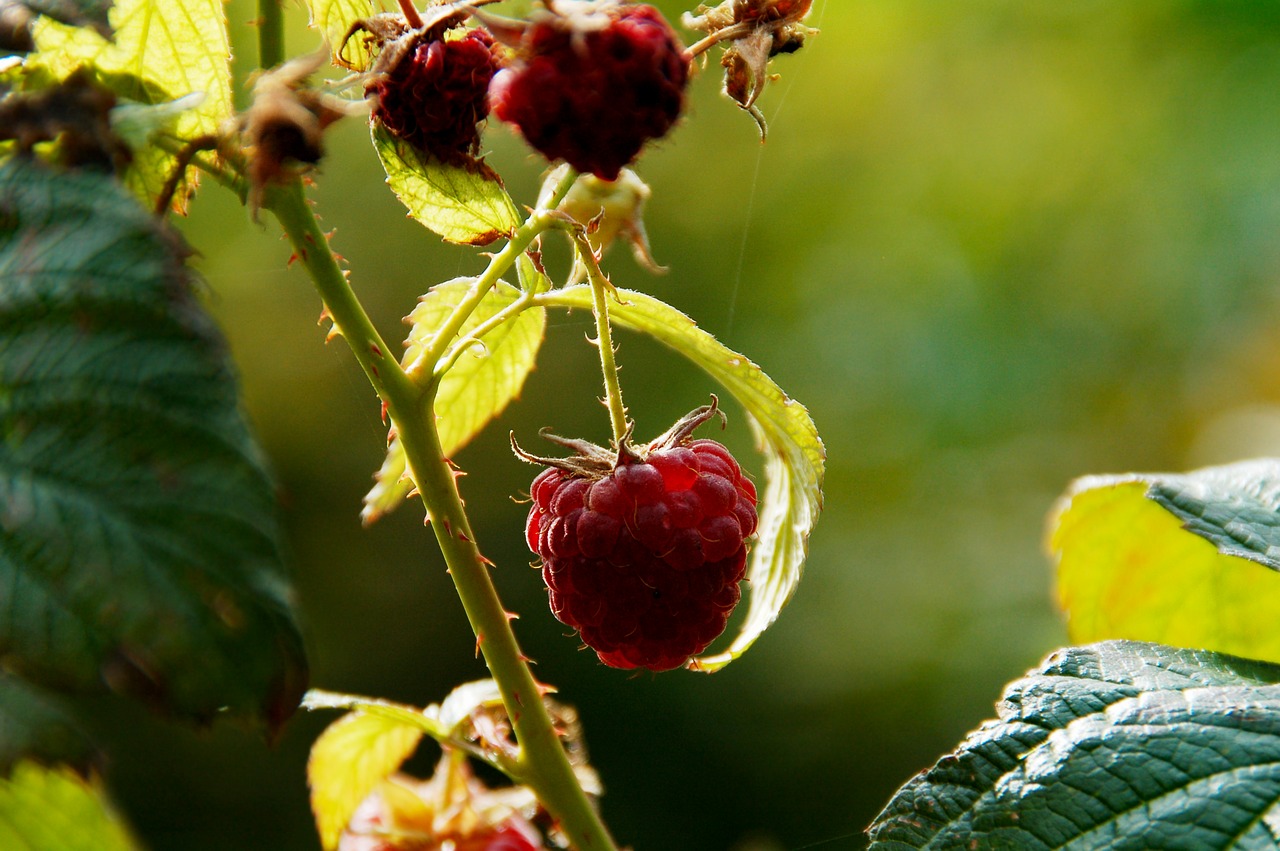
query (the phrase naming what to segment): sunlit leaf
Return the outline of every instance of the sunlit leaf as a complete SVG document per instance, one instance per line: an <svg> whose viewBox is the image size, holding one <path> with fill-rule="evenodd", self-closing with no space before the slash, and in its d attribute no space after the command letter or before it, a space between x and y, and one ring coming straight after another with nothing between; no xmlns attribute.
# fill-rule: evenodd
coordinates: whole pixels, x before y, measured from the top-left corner
<svg viewBox="0 0 1280 851"><path fill-rule="evenodd" d="M373 3L368 0L306 0L311 25L320 31L335 55L340 51L345 62L357 71L368 68L370 53L361 34L357 33L344 44L344 39L356 21L370 17L375 11Z"/></svg>
<svg viewBox="0 0 1280 851"><path fill-rule="evenodd" d="M313 745L307 767L308 780L311 790L311 803L322 845L326 850L335 848L357 807L385 779L397 770L416 748L423 734L422 728L408 724L403 720L363 711L355 711L337 720L326 729Z"/></svg>
<svg viewBox="0 0 1280 851"><path fill-rule="evenodd" d="M123 824L112 810L100 785L96 780L84 778L66 766L45 767L30 761L18 764L7 778L0 777L0 848L16 851L132 851L138 847Z"/></svg>
<svg viewBox="0 0 1280 851"><path fill-rule="evenodd" d="M721 384L746 410L765 458L765 484L760 493L758 538L752 549L749 573L751 591L747 614L737 636L724 652L695 660L697 669L711 671L722 668L745 651L772 624L793 593L802 575L809 535L821 511L825 450L806 409L788 396L754 363L719 343L714 337L697 327L691 319L665 303L636 291L619 290L619 301L610 301L609 315L619 326L648 334L698 365ZM540 303L591 310L591 287L578 286L549 292L539 297Z"/></svg>
<svg viewBox="0 0 1280 851"><path fill-rule="evenodd" d="M422 710L388 701L312 690L302 704L309 710L347 709L352 711L327 728L313 746L308 766L308 777L312 792L312 805L323 847L332 849L359 805L414 752L423 733L441 741L455 735L477 710L502 705L495 681L483 680L458 686L441 704L433 704Z"/></svg>
<svg viewBox="0 0 1280 851"><path fill-rule="evenodd" d="M140 696L172 713L204 719L225 708L263 712L274 725L291 714L305 685L306 666L287 596L275 488L239 408L238 389L222 337L196 300L184 245L105 175L54 172L18 159L0 168L0 583L0 655L6 667L30 679L66 688L97 690L106 686Z"/></svg>
<svg viewBox="0 0 1280 851"><path fill-rule="evenodd" d="M1054 514L1049 545L1057 561L1058 600L1066 614L1072 640L1082 642L1122 637L1212 650L1280 662L1280 632L1275 623L1280 602L1280 461L1264 460L1176 475L1089 477L1075 483Z"/></svg>
<svg viewBox="0 0 1280 851"><path fill-rule="evenodd" d="M44 764L71 763L79 767L87 767L92 749L87 739L53 698L15 677L0 671L0 775L7 775L17 763L27 759L36 760Z"/></svg>
<svg viewBox="0 0 1280 851"><path fill-rule="evenodd" d="M21 0L20 4L37 14L45 15L57 21L76 26L92 26L105 36L110 36L109 14L112 4L111 0Z"/></svg>
<svg viewBox="0 0 1280 851"><path fill-rule="evenodd" d="M28 63L48 70L60 80L85 64L95 66L98 78L122 97L145 104L163 104L196 92L204 94L198 105L175 116L170 133L176 147L200 136L216 133L233 114L230 67L230 49L222 0L118 0L109 14L116 35L110 42L92 28L77 28L42 17L33 30L37 50ZM126 175L126 183L148 201L154 201L177 165L174 155L152 145L135 151L135 158Z"/></svg>
<svg viewBox="0 0 1280 851"><path fill-rule="evenodd" d="M443 378L436 397L437 424L444 453L451 457L517 398L534 364L545 332L545 310L531 307L517 313L469 342ZM409 317L411 326L403 363L412 365L440 326L475 283L473 278L462 278L436 286L424 295ZM369 524L396 506L411 489L403 449L398 438L392 440L374 487L366 497L362 517ZM500 281L486 294L459 334L464 339L523 297L520 290Z"/></svg>
<svg viewBox="0 0 1280 851"><path fill-rule="evenodd" d="M1123 851L1276 848L1280 835L1280 667L1211 653L1136 642L1120 641L1058 651L1025 677L1009 686L997 708L998 718L979 727L953 752L903 786L871 827L872 851L915 849L1100 849Z"/></svg>
<svg viewBox="0 0 1280 851"><path fill-rule="evenodd" d="M470 169L444 164L432 158L426 158L411 146L395 138L379 124L375 123L372 132L374 145L388 176L387 182L415 220L450 242L482 246L507 235L519 225L519 218L514 204L498 179L485 168Z"/></svg>

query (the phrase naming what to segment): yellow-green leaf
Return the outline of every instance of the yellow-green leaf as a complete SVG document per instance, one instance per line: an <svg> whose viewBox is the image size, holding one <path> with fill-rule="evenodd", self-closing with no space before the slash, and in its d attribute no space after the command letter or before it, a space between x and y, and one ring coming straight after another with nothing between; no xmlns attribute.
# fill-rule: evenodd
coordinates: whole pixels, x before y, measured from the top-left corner
<svg viewBox="0 0 1280 851"><path fill-rule="evenodd" d="M204 95L199 104L175 117L171 133L178 144L216 132L233 113L230 67L230 49L222 0L117 0L109 15L116 36L109 42L93 29L74 27L41 17L32 31L37 50L28 60L30 65L45 68L60 80L86 64L95 67L101 80L121 96L139 103L160 104L198 92ZM135 159L125 176L126 183L145 199L153 201L176 166L176 157L154 146L135 151Z"/></svg>
<svg viewBox="0 0 1280 851"><path fill-rule="evenodd" d="M419 152L410 145L395 138L380 124L374 123L372 133L374 145L388 176L386 180L413 218L448 241L461 244L484 245L506 236L519 225L519 217L514 204L496 176L484 167L469 169L442 163Z"/></svg>
<svg viewBox="0 0 1280 851"><path fill-rule="evenodd" d="M373 15L375 10L371 0L307 0L311 25L322 33L335 56L340 50L344 61L355 70L365 70L368 66L371 56L362 35L357 33L344 46L343 40L355 22Z"/></svg>
<svg viewBox="0 0 1280 851"><path fill-rule="evenodd" d="M327 851L336 847L340 837L360 803L385 779L397 770L416 748L423 734L423 728L409 724L402 718L362 711L355 711L337 720L324 731L312 747L307 769L312 808L323 848Z"/></svg>
<svg viewBox="0 0 1280 851"><path fill-rule="evenodd" d="M65 766L46 767L30 761L18 763L8 778L0 778L0 848L18 851L132 851L138 847L121 821L112 810L100 785L95 779L87 779Z"/></svg>
<svg viewBox="0 0 1280 851"><path fill-rule="evenodd" d="M706 671L718 670L741 655L773 623L800 581L811 531L821 510L825 455L823 444L806 409L783 392L756 364L718 342L683 313L653 297L631 290L618 290L619 301L610 304L609 316L619 326L650 335L705 370L745 408L765 459L765 486L761 489L757 540L752 549L749 573L751 592L746 619L729 647L724 652L695 660L694 667ZM576 286L539 295L539 303L591 310L592 294L589 286Z"/></svg>
<svg viewBox="0 0 1280 851"><path fill-rule="evenodd" d="M500 281L488 292L460 330L460 338L465 346L441 381L434 405L443 452L449 457L458 451L516 398L533 366L545 332L545 310L534 306L515 313L476 338L470 336L504 310L526 297L519 289ZM473 278L461 278L434 287L423 297L408 318L411 324L404 361L407 366L418 359L432 336L474 284ZM386 460L376 476L376 483L366 497L362 517L368 524L395 507L412 488L402 447L397 437L390 442Z"/></svg>
<svg viewBox="0 0 1280 851"><path fill-rule="evenodd" d="M1072 486L1051 517L1049 546L1057 564L1057 593L1073 642L1126 638L1216 651L1280 663L1280 633L1275 619L1280 603L1280 461L1265 460L1207 469L1183 475L1137 475L1084 478Z"/></svg>

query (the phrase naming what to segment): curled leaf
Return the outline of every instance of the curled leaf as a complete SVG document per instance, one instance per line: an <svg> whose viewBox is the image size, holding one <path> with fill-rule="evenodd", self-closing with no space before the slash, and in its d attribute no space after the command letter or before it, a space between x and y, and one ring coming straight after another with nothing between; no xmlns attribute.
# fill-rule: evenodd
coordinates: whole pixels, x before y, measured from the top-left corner
<svg viewBox="0 0 1280 851"><path fill-rule="evenodd" d="M609 317L621 327L647 334L697 364L726 389L745 408L765 461L765 485L760 489L759 524L748 573L752 588L745 620L729 647L721 653L696 659L691 666L704 671L717 671L744 653L773 622L789 600L801 579L809 535L821 512L825 449L806 408L786 395L755 363L727 348L678 310L648 295L630 290L618 290L618 301L610 305ZM576 286L550 292L538 297L541 304L590 310L593 302L590 286Z"/></svg>

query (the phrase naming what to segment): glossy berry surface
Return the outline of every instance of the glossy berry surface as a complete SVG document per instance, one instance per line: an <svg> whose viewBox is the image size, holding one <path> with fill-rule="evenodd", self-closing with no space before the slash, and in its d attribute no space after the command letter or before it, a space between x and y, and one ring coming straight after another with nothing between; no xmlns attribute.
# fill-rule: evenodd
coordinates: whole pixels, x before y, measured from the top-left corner
<svg viewBox="0 0 1280 851"><path fill-rule="evenodd" d="M382 73L374 77L366 89L367 94L376 95L375 117L395 135L445 163L463 165L470 163L480 148L480 124L488 115L487 90L498 67L494 41L487 31L474 28L458 39L413 32L386 48L390 59Z"/></svg>
<svg viewBox="0 0 1280 851"><path fill-rule="evenodd" d="M528 143L550 160L565 160L576 170L607 180L616 180L621 169L633 161L648 140L664 136L681 114L690 69L678 36L659 11L651 5L600 1L592 3L556 4L571 11L536 16L524 34L515 65L496 74L489 96L495 116L517 127Z"/></svg>
<svg viewBox="0 0 1280 851"><path fill-rule="evenodd" d="M533 482L526 534L529 547L540 556L553 614L562 622L574 628L605 664L619 668L646 668L657 671L680 667L724 632L727 619L739 601L747 554L746 539L754 533L757 521L755 488L726 448L713 440L695 440L652 451L644 458L627 459L601 478L577 475L558 468L545 469Z"/></svg>

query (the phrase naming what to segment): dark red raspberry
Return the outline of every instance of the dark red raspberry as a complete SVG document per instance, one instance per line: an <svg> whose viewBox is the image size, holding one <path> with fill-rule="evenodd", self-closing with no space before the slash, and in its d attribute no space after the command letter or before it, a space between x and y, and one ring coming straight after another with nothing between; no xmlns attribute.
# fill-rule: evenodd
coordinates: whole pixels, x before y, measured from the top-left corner
<svg viewBox="0 0 1280 851"><path fill-rule="evenodd" d="M648 140L663 137L681 114L690 66L680 39L659 11L650 5L607 0L556 0L554 10L536 14L522 34L516 64L495 75L489 97L495 116L517 127L528 143L550 160L565 159L574 169L615 181L621 169L633 161Z"/></svg>
<svg viewBox="0 0 1280 851"><path fill-rule="evenodd" d="M581 455L545 470L533 481L526 531L528 546L539 555L553 613L562 622L574 628L605 664L619 668L642 667L657 671L680 667L724 632L727 619L739 601L747 554L746 539L754 533L757 521L755 488L726 448L713 440L688 440L691 430L717 413L714 405L695 411L668 434L643 449L624 448L611 458L605 449L581 442L556 440L579 450Z"/></svg>
<svg viewBox="0 0 1280 851"><path fill-rule="evenodd" d="M454 38L454 31L439 26L410 31L385 45L365 93L377 97L373 115L397 137L450 165L472 165L480 148L480 124L488 115L487 90L498 67L497 48L491 35L484 29L474 29Z"/></svg>

